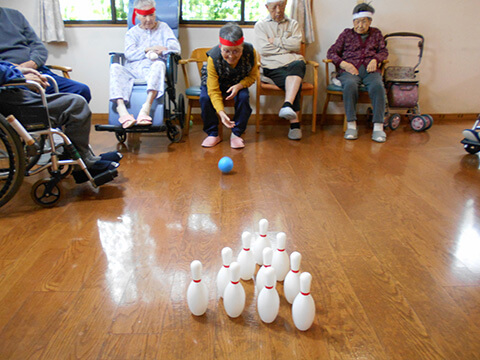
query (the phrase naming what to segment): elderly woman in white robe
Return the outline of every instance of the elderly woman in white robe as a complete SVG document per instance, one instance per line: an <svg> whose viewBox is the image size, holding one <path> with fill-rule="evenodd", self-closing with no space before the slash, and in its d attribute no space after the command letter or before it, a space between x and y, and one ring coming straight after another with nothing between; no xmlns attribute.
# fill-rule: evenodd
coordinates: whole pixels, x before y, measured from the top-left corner
<svg viewBox="0 0 480 360"><path fill-rule="evenodd" d="M112 64L110 68L110 100L116 103L119 120L123 128L128 128L136 124L141 125L149 125L153 122L150 113L152 104L155 99L162 96L164 92L165 74L166 67L165 61L169 52L180 53L180 45L172 30L166 23L156 20L155 0L136 0L133 18L134 25L136 18L141 23L134 26L126 33L125 44L125 55L126 61L125 66L118 64ZM129 101L135 79L147 80L147 98L136 119L128 111L125 104Z"/></svg>

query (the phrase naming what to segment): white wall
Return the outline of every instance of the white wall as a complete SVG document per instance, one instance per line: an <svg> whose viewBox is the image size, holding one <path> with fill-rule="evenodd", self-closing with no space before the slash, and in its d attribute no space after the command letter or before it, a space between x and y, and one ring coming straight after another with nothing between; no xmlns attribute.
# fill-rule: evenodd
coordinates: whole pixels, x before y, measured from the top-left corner
<svg viewBox="0 0 480 360"><path fill-rule="evenodd" d="M477 38L480 33L480 22L478 18L480 7L479 0L466 0L459 2L443 0L381 0L372 3L376 10L374 25L380 28L384 34L396 31L409 31L424 34L426 41L424 56L420 67L421 85L420 104L423 112L434 113L480 113L480 98L479 94L480 74L478 67L480 56L480 43ZM47 44L50 54L48 63L73 66L72 78L90 85L93 95L91 106L94 113L106 113L108 100L108 51L122 51L124 35L127 29L123 27L75 27L66 29L67 44ZM319 80L321 87L318 99L319 112L324 102L324 73L322 60L325 56L328 49L343 29L351 26L351 11L357 1L321 0L314 0L313 9L317 41L307 48L307 57L320 63L320 76ZM187 58L193 48L214 46L218 38L218 28L191 28L181 27L179 36L182 47L182 57ZM36 31L39 33L38 0L0 0L0 6L14 8L22 11ZM398 56L403 65L413 65L416 61L416 41L408 45L399 43L390 48L392 65ZM262 112L275 112L278 105L278 99L269 99L267 105L262 107ZM253 28L244 29L246 41L253 42ZM180 74L177 90L184 91L183 78ZM311 108L306 101L305 113L311 112ZM341 110L332 105L330 112L337 112ZM255 92L253 86L251 96L253 105ZM192 67L190 74L195 74Z"/></svg>

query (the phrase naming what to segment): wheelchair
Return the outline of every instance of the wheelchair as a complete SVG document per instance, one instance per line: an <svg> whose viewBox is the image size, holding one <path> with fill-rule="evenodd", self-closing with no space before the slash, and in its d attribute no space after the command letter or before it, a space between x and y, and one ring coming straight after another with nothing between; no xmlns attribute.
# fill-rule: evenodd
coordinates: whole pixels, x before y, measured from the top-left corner
<svg viewBox="0 0 480 360"><path fill-rule="evenodd" d="M109 125L99 124L95 125L95 131L105 131L114 132L117 139L120 143L124 143L127 137L127 133L152 133L165 132L170 141L176 143L182 139L185 122L185 102L183 94L176 95L175 85L177 82L177 72L178 64L181 58L178 54L170 53L167 58L166 64L165 81L165 94L153 102L150 115L153 121L151 125L135 125L129 128L124 129L118 120L119 116L116 110L116 104L110 101L109 108ZM157 15L157 19L168 24L178 39L178 29L179 25L178 12L178 0L156 0ZM126 106L130 113L136 117L146 99L147 93L147 88L146 81L141 80L137 80L134 84L130 100ZM124 65L126 60L123 53L115 52L110 52L110 64L115 63ZM128 30L134 25L131 21L134 8L134 0L129 0Z"/></svg>
<svg viewBox="0 0 480 360"><path fill-rule="evenodd" d="M59 183L73 172L74 166L88 182L95 188L112 180L118 175L117 169L107 170L99 174L91 174L70 140L61 130L53 128L49 116L45 92L40 85L32 81L21 79L14 82L2 85L0 90L15 87L27 87L38 92L41 96L43 106L40 111L33 111L27 116L18 120L14 115L0 115L0 207L12 199L21 185L25 176L32 176L47 170L50 176L39 180L33 184L30 194L34 202L43 207L53 207L60 201L62 193ZM46 76L51 84L59 91L55 81L51 76Z"/></svg>
<svg viewBox="0 0 480 360"><path fill-rule="evenodd" d="M480 152L480 113L471 129L465 129L463 132L464 139L461 142L464 146L466 152L473 155Z"/></svg>

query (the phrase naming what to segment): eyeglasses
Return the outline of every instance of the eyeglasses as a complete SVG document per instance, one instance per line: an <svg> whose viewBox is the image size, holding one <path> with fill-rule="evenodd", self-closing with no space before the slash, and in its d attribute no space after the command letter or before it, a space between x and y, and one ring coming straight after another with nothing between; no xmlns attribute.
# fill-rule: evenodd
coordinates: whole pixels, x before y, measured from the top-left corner
<svg viewBox="0 0 480 360"><path fill-rule="evenodd" d="M231 50L222 48L221 50L223 54L229 56L231 55L236 56L238 55L243 51L240 49Z"/></svg>

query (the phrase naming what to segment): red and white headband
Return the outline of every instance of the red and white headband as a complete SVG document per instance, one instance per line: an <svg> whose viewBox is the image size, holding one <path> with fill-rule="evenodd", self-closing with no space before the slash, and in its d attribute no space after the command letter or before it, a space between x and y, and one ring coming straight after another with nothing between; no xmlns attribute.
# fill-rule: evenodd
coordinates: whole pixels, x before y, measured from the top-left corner
<svg viewBox="0 0 480 360"><path fill-rule="evenodd" d="M244 41L244 37L243 36L235 42L230 41L221 37L219 37L220 44L226 46L228 46L232 47L242 45Z"/></svg>
<svg viewBox="0 0 480 360"><path fill-rule="evenodd" d="M147 10L143 10L135 8L134 9L132 17L132 22L135 26L136 22L136 14L138 14L144 16L150 15L152 14L156 11L155 7L150 8L152 9Z"/></svg>
<svg viewBox="0 0 480 360"><path fill-rule="evenodd" d="M353 20L360 18L366 17L371 18L373 17L373 13L368 11L364 11L360 12L353 14Z"/></svg>

